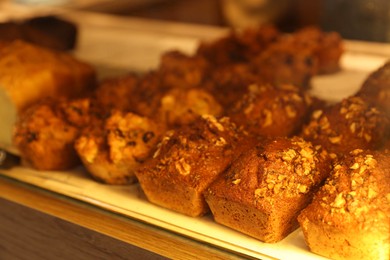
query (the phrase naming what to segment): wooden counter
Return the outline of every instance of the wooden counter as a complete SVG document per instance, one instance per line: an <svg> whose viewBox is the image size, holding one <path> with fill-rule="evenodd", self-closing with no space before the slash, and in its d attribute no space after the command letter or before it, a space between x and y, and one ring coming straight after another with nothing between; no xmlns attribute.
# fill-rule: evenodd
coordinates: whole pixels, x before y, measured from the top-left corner
<svg viewBox="0 0 390 260"><path fill-rule="evenodd" d="M167 258L182 259L240 259L240 256L220 249L204 243L198 242L153 226L99 209L90 205L10 179L0 175L0 259L6 260L11 259L147 259L163 259Z"/></svg>

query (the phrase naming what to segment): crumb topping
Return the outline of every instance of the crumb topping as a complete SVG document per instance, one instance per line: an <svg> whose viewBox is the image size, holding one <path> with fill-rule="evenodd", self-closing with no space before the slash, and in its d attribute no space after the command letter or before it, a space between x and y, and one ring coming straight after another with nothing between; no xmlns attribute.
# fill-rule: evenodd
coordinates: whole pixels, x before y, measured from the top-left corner
<svg viewBox="0 0 390 260"><path fill-rule="evenodd" d="M164 135L157 147L157 149L153 156L153 166L146 170L152 171L158 174L177 174L184 177L189 176L190 179L195 178L199 178L200 168L206 168L210 170L206 174L212 175L217 171L218 167L224 168L226 163L229 159L231 155L238 137L239 131L233 123L227 118L218 119L214 116L206 114L200 117L193 125L184 126L178 129L170 131ZM200 167L199 161L202 162Z"/></svg>
<svg viewBox="0 0 390 260"><path fill-rule="evenodd" d="M390 195L387 184L387 191L383 196L381 191L381 185L386 186L386 184L380 182L377 178L376 172L381 170L378 165L378 161L373 154L367 153L360 149L355 149L349 154L353 157L351 161L337 163L333 169L332 178L328 179L322 189L322 196L320 205L324 208L329 210L329 216L336 214L344 215L347 214L354 217L358 222L364 222L367 218L371 218L375 221L380 221L385 219L386 213L390 211ZM328 221L325 215L323 221L331 225L334 221Z"/></svg>
<svg viewBox="0 0 390 260"><path fill-rule="evenodd" d="M312 186L317 184L320 172L317 168L320 158L328 157L327 152L320 147L322 146L313 147L311 143L307 142L300 138L293 138L291 142L291 147L276 152L276 159L270 164L266 162L266 166L264 167L262 177L263 181L260 185L254 192L255 198L267 198L269 194L282 194L287 197L292 197L301 194L305 194L309 192ZM267 153L263 155L267 157Z"/></svg>
<svg viewBox="0 0 390 260"><path fill-rule="evenodd" d="M377 143L380 141L383 130L387 127L388 121L384 114L375 107L372 106L362 99L358 97L351 97L326 110L317 110L312 113L311 121L303 130L304 137L311 141L321 142L329 149L342 149L342 144L351 144L355 146L352 149L360 146L368 148L378 145Z"/></svg>

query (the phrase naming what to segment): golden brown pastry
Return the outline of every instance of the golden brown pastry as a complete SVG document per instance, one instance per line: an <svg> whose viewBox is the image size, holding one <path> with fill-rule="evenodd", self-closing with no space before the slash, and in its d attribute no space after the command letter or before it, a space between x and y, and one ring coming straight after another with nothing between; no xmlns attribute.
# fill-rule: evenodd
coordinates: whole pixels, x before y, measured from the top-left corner
<svg viewBox="0 0 390 260"><path fill-rule="evenodd" d="M256 73L253 72L248 64L233 64L218 67L214 67L210 72L209 78L205 81L203 87L213 95L216 99L226 110L231 108L247 91L247 86L254 83L258 84L262 84L263 82Z"/></svg>
<svg viewBox="0 0 390 260"><path fill-rule="evenodd" d="M160 101L163 96L169 89L164 86L162 82L162 76L160 71L150 71L144 75L140 78L139 83L134 91L130 100L129 101L131 104L132 108L135 113L146 117L153 118L156 114L158 108L160 104Z"/></svg>
<svg viewBox="0 0 390 260"><path fill-rule="evenodd" d="M197 88L193 88L189 89L185 88L177 88L169 91L161 98L160 105L155 119L165 124L169 128L173 128L192 123L200 116L204 114L209 114L217 117L221 116L223 110L221 106L210 93L205 90Z"/></svg>
<svg viewBox="0 0 390 260"><path fill-rule="evenodd" d="M99 104L107 109L107 110L114 109L125 111L135 111L135 106L133 100L135 100L134 93L138 86L139 80L139 76L133 73L130 73L124 76L103 80L99 85L95 91L94 94Z"/></svg>
<svg viewBox="0 0 390 260"><path fill-rule="evenodd" d="M142 189L150 202L175 211L191 216L200 216L208 212L208 207L203 197L202 193L214 179L228 167L235 154L244 149L245 149L245 139L240 142L242 134L226 117L219 120L210 115L203 115L194 123L175 130L169 131L165 134L152 159L147 161L136 173L138 179Z"/></svg>
<svg viewBox="0 0 390 260"><path fill-rule="evenodd" d="M273 243L281 240L298 227L297 217L300 211L310 203L314 192L328 175L330 171L329 157L326 151L319 146L314 146L309 142L297 137L291 138L279 137L258 144L245 152L232 163L228 170L217 178L205 192L205 197L216 222L227 226L256 238L264 242Z"/></svg>
<svg viewBox="0 0 390 260"><path fill-rule="evenodd" d="M39 170L63 170L78 166L80 162L76 152L72 146L79 133L79 129L68 122L56 104L58 100L44 100L32 106L23 113L15 126L15 131L13 139L15 145L18 149L22 160L24 164Z"/></svg>
<svg viewBox="0 0 390 260"><path fill-rule="evenodd" d="M302 48L298 48L293 44L281 41L271 45L264 51L257 56L250 62L253 69L264 81L273 85L290 84L298 86L304 89L308 89L310 86L310 81L313 76L317 74L318 68L318 61L310 49Z"/></svg>
<svg viewBox="0 0 390 260"><path fill-rule="evenodd" d="M21 40L44 47L62 51L74 49L76 44L78 29L74 23L59 17L49 15L47 16L43 16L35 17L21 21L12 21L4 23L0 23L0 40L8 41Z"/></svg>
<svg viewBox="0 0 390 260"><path fill-rule="evenodd" d="M162 84L167 88L190 88L199 87L206 76L210 66L206 59L200 56L190 56L183 53L179 51L170 51L162 54L159 67L158 69L161 74L162 78Z"/></svg>
<svg viewBox="0 0 390 260"><path fill-rule="evenodd" d="M333 105L322 110L317 110L313 112L310 122L303 128L302 134L303 138L311 141L316 144L320 144L330 152L340 155L349 153L352 150L357 148L366 149L379 149L386 137L389 125L389 121L386 115L371 104L359 97L350 97L343 100L339 103Z"/></svg>
<svg viewBox="0 0 390 260"><path fill-rule="evenodd" d="M273 87L269 85L263 85L253 84L249 85L247 93L236 103L232 110L228 113L231 118L237 125L242 126L248 131L255 135L266 136L291 136L298 133L306 119L311 103L311 99L308 95L303 93L300 89L292 85L283 85L278 88Z"/></svg>
<svg viewBox="0 0 390 260"><path fill-rule="evenodd" d="M136 182L135 171L154 151L162 133L163 129L153 121L149 119L129 112L125 113L119 111L115 111L99 125L84 130L82 135L76 140L75 145L76 150L88 172L97 180L109 184L128 184Z"/></svg>
<svg viewBox="0 0 390 260"><path fill-rule="evenodd" d="M252 58L260 53L270 45L275 42L279 35L279 31L274 26L268 25L262 25L258 27L247 28L241 31L231 31L225 35L211 42L201 42L196 52L196 56L201 56L207 59L209 63L218 66L230 65L240 63L244 63L249 62Z"/></svg>
<svg viewBox="0 0 390 260"><path fill-rule="evenodd" d="M384 65L369 75L359 90L356 95L360 97L377 106L383 110L388 114L390 113L390 61L387 61Z"/></svg>
<svg viewBox="0 0 390 260"><path fill-rule="evenodd" d="M297 31L290 36L286 36L282 41L292 42L296 49L305 49L310 50L313 54L317 61L318 68L317 70L319 74L333 73L340 70L340 60L341 56L344 52L343 41L339 33L335 32L322 32L319 28L315 27L306 27Z"/></svg>
<svg viewBox="0 0 390 260"><path fill-rule="evenodd" d="M0 129L0 147L8 149L12 149L12 129L19 115L28 107L39 100L47 97L62 98L78 97L90 91L95 87L96 79L94 69L89 65L76 59L67 53L53 51L20 41L13 41L9 42L0 42L0 68L2 72L0 75L0 117L2 121L2 126Z"/></svg>
<svg viewBox="0 0 390 260"><path fill-rule="evenodd" d="M390 258L390 242L389 238L390 230L390 157L389 153L356 149L351 152L346 158L335 164L333 171L325 184L315 196L312 203L299 215L298 219L308 246L311 251L317 254L334 259L372 259L385 260Z"/></svg>

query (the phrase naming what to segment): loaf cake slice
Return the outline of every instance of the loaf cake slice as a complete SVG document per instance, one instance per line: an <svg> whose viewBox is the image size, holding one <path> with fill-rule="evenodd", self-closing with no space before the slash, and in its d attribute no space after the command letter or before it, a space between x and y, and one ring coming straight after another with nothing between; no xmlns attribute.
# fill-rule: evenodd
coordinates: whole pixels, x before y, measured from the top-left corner
<svg viewBox="0 0 390 260"><path fill-rule="evenodd" d="M333 171L326 183L315 196L312 203L299 215L298 219L308 246L311 251L320 255L334 259L369 259L384 260L390 258L390 154L386 152L374 152L355 149L343 160L335 164Z"/></svg>
<svg viewBox="0 0 390 260"><path fill-rule="evenodd" d="M281 240L298 227L297 216L302 209L309 204L314 192L329 173L330 168L328 153L319 146L313 147L311 143L297 137L289 138L279 137L260 144L245 152L232 163L231 167L214 182L210 186L204 194L216 222L227 226L256 238L264 242L274 243Z"/></svg>

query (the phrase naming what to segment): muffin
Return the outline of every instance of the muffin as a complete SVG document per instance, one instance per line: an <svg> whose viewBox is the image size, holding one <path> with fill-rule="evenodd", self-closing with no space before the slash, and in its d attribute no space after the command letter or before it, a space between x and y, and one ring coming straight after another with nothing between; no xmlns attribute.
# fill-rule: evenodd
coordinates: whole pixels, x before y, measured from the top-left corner
<svg viewBox="0 0 390 260"><path fill-rule="evenodd" d="M246 28L242 30L232 30L225 35L213 41L207 42L201 42L196 51L196 55L203 57L211 64L218 66L222 66L248 62L255 56L261 53L277 40L280 34L276 27L269 25L262 25L257 27Z"/></svg>
<svg viewBox="0 0 390 260"><path fill-rule="evenodd" d="M100 122L101 126L97 123L92 127L85 129L79 138L75 141L75 148L89 174L95 179L107 184L114 184L118 185L129 184L136 182L135 172L138 168L146 159L152 155L163 132L163 128L150 119L135 114L130 112L126 113L116 110L106 119Z"/></svg>
<svg viewBox="0 0 390 260"><path fill-rule="evenodd" d="M133 73L131 73L124 76L108 79L103 80L99 85L95 91L94 95L98 103L108 111L113 109L130 112L135 112L135 107L134 102L132 102L135 90L137 89L140 78L139 76Z"/></svg>
<svg viewBox="0 0 390 260"><path fill-rule="evenodd" d="M79 159L73 145L79 134L79 128L69 123L57 104L58 100L48 99L40 101L26 109L21 115L14 128L13 141L14 145L18 148L23 163L38 170L64 170L72 168L80 164Z"/></svg>
<svg viewBox="0 0 390 260"><path fill-rule="evenodd" d="M319 74L327 74L336 72L340 70L340 59L344 51L344 46L342 38L339 33L335 32L322 32L319 28L315 27L306 27L295 32L291 37L287 36L287 41L292 41L296 48L307 49L311 51L316 59L318 68L317 70Z"/></svg>

